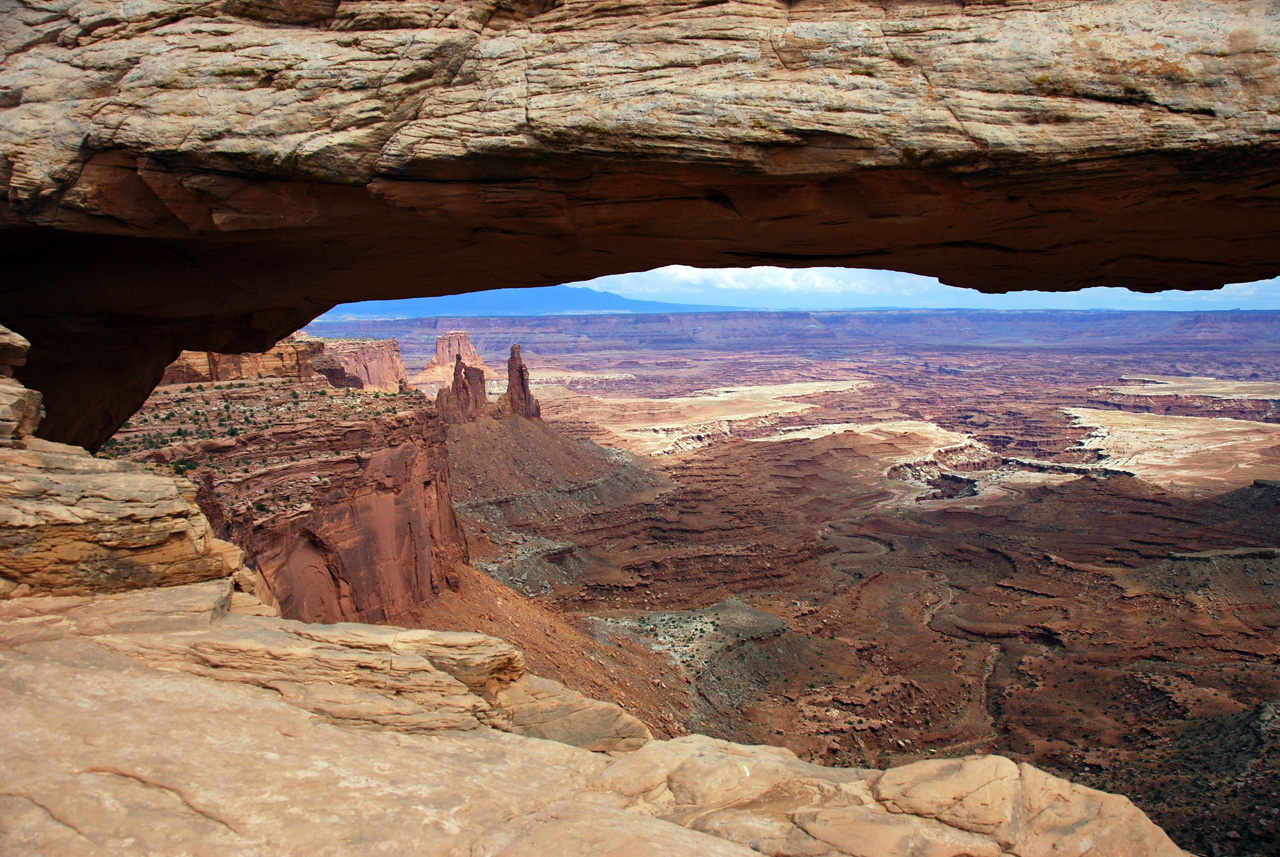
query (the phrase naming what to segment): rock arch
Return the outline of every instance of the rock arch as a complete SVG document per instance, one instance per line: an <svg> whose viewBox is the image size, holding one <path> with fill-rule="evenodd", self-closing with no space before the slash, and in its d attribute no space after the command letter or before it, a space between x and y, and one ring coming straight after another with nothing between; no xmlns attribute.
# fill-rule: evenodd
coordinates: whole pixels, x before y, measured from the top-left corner
<svg viewBox="0 0 1280 857"><path fill-rule="evenodd" d="M134 9L92 0L62 12L15 11L0 39L0 242L0 319L34 344L22 378L46 396L45 436L94 448L126 418L181 348L232 352L261 349L336 302L562 282L662 265L841 265L904 269L984 291L1122 284L1136 289L1205 288L1280 274L1279 18L1266 0L1160 2L767 0L638 2L485 0L408 0L392 9L373 0L191 4L164 0Z"/></svg>

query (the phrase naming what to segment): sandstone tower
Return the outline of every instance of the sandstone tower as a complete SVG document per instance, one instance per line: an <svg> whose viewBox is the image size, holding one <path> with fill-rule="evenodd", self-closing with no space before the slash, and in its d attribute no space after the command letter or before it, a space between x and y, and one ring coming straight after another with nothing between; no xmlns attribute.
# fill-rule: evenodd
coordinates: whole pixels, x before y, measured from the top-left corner
<svg viewBox="0 0 1280 857"><path fill-rule="evenodd" d="M530 392L529 371L522 361L519 344L513 344L508 362L508 382L507 397L513 414L532 419L540 419L540 405Z"/></svg>

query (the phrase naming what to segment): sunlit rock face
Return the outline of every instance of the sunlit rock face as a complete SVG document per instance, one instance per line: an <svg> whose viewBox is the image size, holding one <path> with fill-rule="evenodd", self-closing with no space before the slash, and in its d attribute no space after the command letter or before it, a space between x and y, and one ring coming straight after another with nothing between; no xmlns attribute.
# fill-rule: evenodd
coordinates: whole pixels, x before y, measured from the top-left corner
<svg viewBox="0 0 1280 857"><path fill-rule="evenodd" d="M222 534L247 550L261 579L256 591L286 618L312 622L385 622L457 585L456 566L468 560L467 543L453 506L442 422L430 409L379 415L362 421L320 420L277 427L233 440L210 440L182 452L205 461L263 461L253 472L205 481L200 500ZM272 505L252 498L279 498Z"/></svg>
<svg viewBox="0 0 1280 857"><path fill-rule="evenodd" d="M513 343L508 362L508 385L506 398L512 414L528 418L539 418L541 413L540 406L537 399L533 397L530 387L530 374L522 359L519 345Z"/></svg>
<svg viewBox="0 0 1280 857"><path fill-rule="evenodd" d="M160 384L194 384L254 380L265 378L286 378L305 381L316 375L315 359L325 350L324 342L290 339L277 344L264 353L228 354L184 351L165 371Z"/></svg>
<svg viewBox="0 0 1280 857"><path fill-rule="evenodd" d="M484 370L466 365L460 356L455 358L452 382L450 386L441 388L436 399L436 408L443 420L454 424L472 421L478 416L484 414L487 408Z"/></svg>
<svg viewBox="0 0 1280 857"><path fill-rule="evenodd" d="M1091 854L1100 857L1185 857L1185 853L1125 798L1088 789L998 756L923 761L886 771L814 766L782 748L740 745L699 736L654 742L645 726L613 704L594 700L526 672L520 652L502 640L477 634L356 625L316 626L236 613L229 581L108 597L21 598L0 604L0 695L9 739L0 744L4 853L97 855L285 853L482 855L491 857L673 854L677 857L824 855L831 857Z"/></svg>
<svg viewBox="0 0 1280 857"><path fill-rule="evenodd" d="M222 351L262 349L337 301L563 282L669 263L875 266L937 275L949 283L993 291L1122 284L1144 290L1214 286L1276 275L1277 189L1280 21L1265 0L954 2L632 2L485 0L442 2L155 2L125 7L95 0L61 9L3 0L0 43L0 232L8 283L0 319L34 343L24 380L46 395L46 437L94 446L112 433L182 348Z"/></svg>
<svg viewBox="0 0 1280 857"><path fill-rule="evenodd" d="M157 474L131 462L99 460L77 447L50 442L32 436L43 414L39 394L22 386L11 374L24 363L27 341L0 326L0 600L35 595L76 595L178 585L228 577L244 571L242 550L214 537L208 521L196 504L196 486L189 482Z"/></svg>
<svg viewBox="0 0 1280 857"><path fill-rule="evenodd" d="M395 340L363 341L328 340L322 344L323 353L316 361L316 368L334 387L373 390L388 393L396 393L408 388L408 381L401 359L399 345Z"/></svg>
<svg viewBox="0 0 1280 857"><path fill-rule="evenodd" d="M475 350L466 331L455 331L451 330L437 337L435 354L428 362L425 368L410 380L411 385L423 385L434 384L447 385L451 383L455 375L456 362L460 359L466 367L478 369L482 373L491 373L492 371Z"/></svg>

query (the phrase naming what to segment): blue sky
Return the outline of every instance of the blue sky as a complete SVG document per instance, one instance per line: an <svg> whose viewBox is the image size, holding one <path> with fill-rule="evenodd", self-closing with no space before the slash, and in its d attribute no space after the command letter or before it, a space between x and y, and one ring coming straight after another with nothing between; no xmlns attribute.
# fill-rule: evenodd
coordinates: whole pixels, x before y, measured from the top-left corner
<svg viewBox="0 0 1280 857"><path fill-rule="evenodd" d="M1280 309L1280 278L1253 283L1229 285L1217 290L1139 294L1123 288L1096 288L1064 293L1022 292L1005 295L986 295L967 289L944 286L935 279L891 271L830 268L790 269L763 267L733 269L700 269L676 265L641 273L608 276L571 285L606 291L634 299L774 309L850 309L883 307L916 308L1188 310Z"/></svg>

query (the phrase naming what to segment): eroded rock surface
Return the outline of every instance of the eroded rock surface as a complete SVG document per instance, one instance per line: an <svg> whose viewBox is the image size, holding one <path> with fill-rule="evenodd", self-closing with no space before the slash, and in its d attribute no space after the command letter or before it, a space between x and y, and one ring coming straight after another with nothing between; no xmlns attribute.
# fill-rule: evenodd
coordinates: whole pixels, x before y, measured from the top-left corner
<svg viewBox="0 0 1280 857"><path fill-rule="evenodd" d="M184 351L165 371L160 383L164 385L256 380L264 378L289 378L306 381L316 374L315 360L324 349L324 344L310 340L297 340L291 337L276 344L264 353L222 354L207 352Z"/></svg>
<svg viewBox="0 0 1280 857"><path fill-rule="evenodd" d="M166 369L160 381L162 385L241 381L254 381L266 378L283 379L306 382L321 376L334 388L367 389L396 394L408 385L397 341L391 340L318 340L297 333L277 343L263 353L226 354L201 351L184 351Z"/></svg>
<svg viewBox="0 0 1280 857"><path fill-rule="evenodd" d="M196 487L188 481L150 472L131 462L98 460L79 448L29 438L27 449L0 448L0 593L38 592L76 594L179 584L228 577L242 567L242 550L216 537L196 502Z"/></svg>
<svg viewBox="0 0 1280 857"><path fill-rule="evenodd" d="M466 540L454 511L441 421L423 403L420 409L352 419L296 420L231 440L214 440L160 451L169 460L191 457L220 469L204 472L202 502L227 537L246 548L263 583L262 599L279 606L284 616L305 621L382 621L410 609L456 583L455 566L468 560ZM240 460L258 463L247 473L233 468Z"/></svg>
<svg viewBox="0 0 1280 857"><path fill-rule="evenodd" d="M0 318L37 344L23 378L47 395L49 438L95 446L115 431L181 348L229 351L263 348L338 301L566 282L662 265L857 265L910 270L983 290L1117 285L1143 290L1215 286L1276 275L1277 51L1280 24L1266 0L981 3L842 0L628 3L575 0L554 4L477 0L432 4L155 2L126 8L96 0L64 8L4 0L0 53L0 235L13 287ZM99 360L111 350L109 396L70 386L66 368Z"/></svg>
<svg viewBox="0 0 1280 857"><path fill-rule="evenodd" d="M452 383L448 386L440 389L436 398L436 408L442 419L451 424L458 424L473 421L478 416L484 415L488 405L486 391L484 369L466 365L461 356L456 356L453 368Z"/></svg>
<svg viewBox="0 0 1280 857"><path fill-rule="evenodd" d="M373 390L389 393L396 393L408 388L408 380L401 358L399 344L394 340L331 340L321 343L324 352L316 360L316 368L334 387Z"/></svg>
<svg viewBox="0 0 1280 857"><path fill-rule="evenodd" d="M0 604L0 696L7 711L0 746L0 842L10 852L58 855L137 854L182 850L225 855L263 848L278 853L497 855L846 855L892 857L1077 853L1174 857L1183 853L1124 798L1085 789L995 756L919 763L883 773L812 765L779 748L742 746L699 736L659 742L610 704L567 699L554 683L524 675L518 651L492 637L356 625L312 626L282 620L229 614L230 584L216 582L98 598L24 598ZM520 737L520 708L504 708L504 696L528 681L560 706L543 705L542 732L559 730L552 741ZM613 761L586 745L622 756Z"/></svg>
<svg viewBox="0 0 1280 857"><path fill-rule="evenodd" d="M519 344L512 344L508 364L508 384L506 399L512 415L533 419L540 418L541 411L537 399L533 397L530 387L530 374L521 357Z"/></svg>
<svg viewBox="0 0 1280 857"><path fill-rule="evenodd" d="M452 380L456 361L460 358L466 366L475 368L487 374L492 371L475 350L470 340L469 333L464 330L449 330L436 338L435 353L429 360L424 369L413 377L411 383L415 385L438 384L448 384Z"/></svg>
<svg viewBox="0 0 1280 857"><path fill-rule="evenodd" d="M0 599L34 593L80 594L172 585L228 577L243 568L243 554L236 546L213 537L211 527L196 503L196 487L188 481L153 473L134 463L96 459L80 448L29 437L41 417L40 396L0 373ZM0 326L0 370L21 362L26 342Z"/></svg>
<svg viewBox="0 0 1280 857"><path fill-rule="evenodd" d="M65 638L91 638L99 645L152 666L274 689L293 704L336 722L347 721L407 732L478 728L483 724L514 733L545 737L599 751L624 751L640 747L651 737L644 725L613 704L588 699L558 683L527 674L520 652L501 640L480 634L352 624L312 625L256 615L237 609L230 579L109 598L18 598L0 606L1 648L23 647Z"/></svg>
<svg viewBox="0 0 1280 857"><path fill-rule="evenodd" d="M40 394L25 387L13 378L14 369L24 364L29 344L24 338L0 326L0 446L24 445L23 439L35 431L43 414Z"/></svg>

